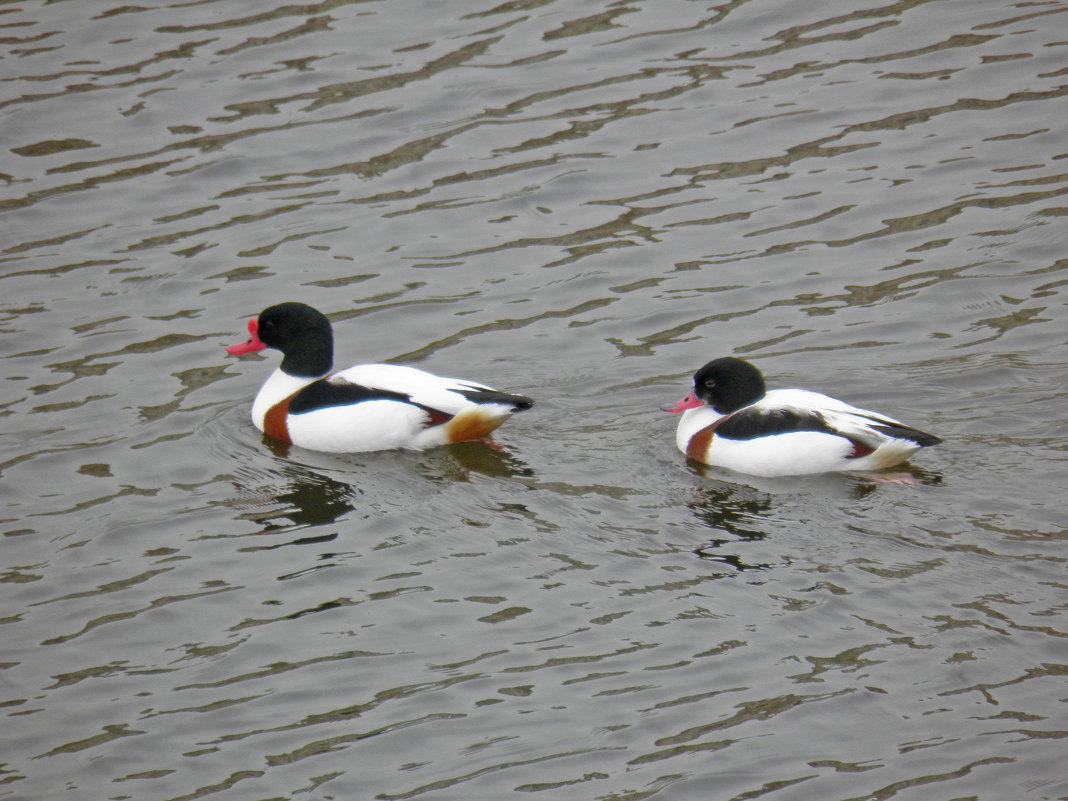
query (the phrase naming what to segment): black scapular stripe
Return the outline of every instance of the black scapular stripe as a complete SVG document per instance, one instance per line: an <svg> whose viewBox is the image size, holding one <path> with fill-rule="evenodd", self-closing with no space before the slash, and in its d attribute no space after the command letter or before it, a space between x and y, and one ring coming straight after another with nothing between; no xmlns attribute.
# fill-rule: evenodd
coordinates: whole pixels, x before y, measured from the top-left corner
<svg viewBox="0 0 1068 801"><path fill-rule="evenodd" d="M913 442L922 447L932 446L942 442L941 438L904 425L894 424L880 420L871 427L891 437L908 440Z"/></svg>
<svg viewBox="0 0 1068 801"><path fill-rule="evenodd" d="M841 435L838 431L829 426L823 417L816 413L805 413L790 409L761 410L757 409L745 409L734 413L720 423L716 428L716 435L727 439L738 440L749 440L784 433L808 431Z"/></svg>
<svg viewBox="0 0 1068 801"><path fill-rule="evenodd" d="M506 393L488 389L455 389L457 393L476 404L497 403L513 406L516 411L526 410L533 406L533 400L523 396Z"/></svg>
<svg viewBox="0 0 1068 801"><path fill-rule="evenodd" d="M298 391L289 403L289 414L299 415L326 408L356 404L367 401L386 400L410 404L429 414L429 425L437 425L452 419L454 415L412 400L411 396L405 393L340 381L334 382L327 379L320 379ZM533 401L525 397L491 390L472 389L454 391L475 403L501 403L513 406L517 411L527 409L533 405Z"/></svg>
<svg viewBox="0 0 1068 801"><path fill-rule="evenodd" d="M362 385L350 383L334 383L324 379L320 379L298 391L291 400L289 407L289 414L302 414L325 408L348 405L373 400L387 400L410 403L412 399L407 394L381 389L369 388Z"/></svg>
<svg viewBox="0 0 1068 801"><path fill-rule="evenodd" d="M878 439L860 434L847 434L831 427L819 413L782 409L769 410L745 409L731 415L716 427L716 435L733 440L749 440L784 433L808 431L831 434L847 439L860 449L870 452L879 446ZM866 416L872 429L893 438L911 441L922 447L939 444L942 440L937 437L907 426L897 424L882 418Z"/></svg>

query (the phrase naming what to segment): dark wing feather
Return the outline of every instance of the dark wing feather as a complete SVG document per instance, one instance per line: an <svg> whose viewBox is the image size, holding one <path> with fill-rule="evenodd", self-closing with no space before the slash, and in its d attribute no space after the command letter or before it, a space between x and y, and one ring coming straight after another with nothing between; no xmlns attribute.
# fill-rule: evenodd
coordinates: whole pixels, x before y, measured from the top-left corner
<svg viewBox="0 0 1068 801"><path fill-rule="evenodd" d="M299 390L292 398L289 405L289 414L302 414L325 408L348 405L374 400L388 400L409 403L411 399L407 394L368 387L348 382L334 382L327 379L320 379Z"/></svg>
<svg viewBox="0 0 1068 801"><path fill-rule="evenodd" d="M533 407L533 400L523 396L501 392L487 388L477 387L468 389L458 389L452 390L475 404L496 403L513 406L517 412Z"/></svg>
<svg viewBox="0 0 1068 801"><path fill-rule="evenodd" d="M814 411L804 411L788 408L762 409L758 407L748 407L732 414L716 426L715 434L726 439L739 440L750 440L780 434L798 432L818 432L840 437L852 444L852 451L847 458L857 458L870 454L880 445L876 437L864 437L858 432L846 433L829 424L821 413Z"/></svg>
<svg viewBox="0 0 1068 801"><path fill-rule="evenodd" d="M356 404L368 401L384 400L410 404L422 410L428 415L427 426L439 425L452 419L453 415L435 408L413 401L408 394L379 388L374 388L340 380L320 379L297 392L291 399L288 409L289 414L303 414L326 408Z"/></svg>
<svg viewBox="0 0 1068 801"><path fill-rule="evenodd" d="M410 404L426 412L428 416L427 425L432 426L447 422L453 418L454 414L414 401L408 393L367 386L337 378L324 378L310 384L300 390L291 398L288 409L290 414L299 415L326 408L351 405L369 401L384 400ZM532 400L523 396L505 393L475 385L471 385L466 389L453 390L474 403L499 403L513 406L518 411L530 408L533 404Z"/></svg>
<svg viewBox="0 0 1068 801"><path fill-rule="evenodd" d="M762 409L758 407L747 407L728 416L716 426L715 434L726 439L739 440L750 440L762 437L793 432L810 431L838 435L842 435L827 423L823 416L816 412L807 412L788 408Z"/></svg>
<svg viewBox="0 0 1068 801"><path fill-rule="evenodd" d="M907 426L899 423L887 421L880 418L868 418L873 420L872 428L893 438L911 441L922 447L932 446L942 442L941 438Z"/></svg>

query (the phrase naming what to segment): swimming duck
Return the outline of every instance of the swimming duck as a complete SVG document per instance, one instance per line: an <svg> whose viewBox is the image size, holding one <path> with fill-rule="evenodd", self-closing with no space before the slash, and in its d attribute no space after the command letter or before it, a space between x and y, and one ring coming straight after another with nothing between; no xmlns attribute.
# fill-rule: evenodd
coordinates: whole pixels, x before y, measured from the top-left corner
<svg viewBox="0 0 1068 801"><path fill-rule="evenodd" d="M726 357L710 361L694 374L694 391L665 411L683 413L675 435L678 448L694 461L760 476L779 476L841 471L866 471L882 469L901 463L920 448L939 444L940 438L907 426L897 420L815 392L799 389L766 390L763 376L757 368L741 359Z"/></svg>
<svg viewBox="0 0 1068 801"><path fill-rule="evenodd" d="M440 377L411 367L385 364L365 364L333 373L333 335L330 321L320 312L304 303L286 302L269 307L248 322L249 340L225 348L229 354L238 355L270 348L283 352L282 362L258 392L251 409L252 422L262 432L276 440L312 450L332 452L364 452L403 448L419 450L449 443L485 438L515 412L531 408L533 401L523 396L504 393L472 381Z"/></svg>

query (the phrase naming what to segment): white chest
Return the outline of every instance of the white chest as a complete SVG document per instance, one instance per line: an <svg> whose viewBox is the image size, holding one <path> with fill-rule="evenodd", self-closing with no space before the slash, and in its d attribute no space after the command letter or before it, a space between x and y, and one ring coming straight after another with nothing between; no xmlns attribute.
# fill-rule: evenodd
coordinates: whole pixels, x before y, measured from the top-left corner
<svg viewBox="0 0 1068 801"><path fill-rule="evenodd" d="M294 377L285 373L280 369L276 369L263 385L256 396L251 409L251 418L254 424L260 431L264 431L264 420L267 413L274 405L287 398L316 379Z"/></svg>

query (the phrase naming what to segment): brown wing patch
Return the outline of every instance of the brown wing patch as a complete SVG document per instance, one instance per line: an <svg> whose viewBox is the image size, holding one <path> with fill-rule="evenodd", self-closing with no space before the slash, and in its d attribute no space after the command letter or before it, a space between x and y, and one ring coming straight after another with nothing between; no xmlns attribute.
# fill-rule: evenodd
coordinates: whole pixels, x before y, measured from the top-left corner
<svg viewBox="0 0 1068 801"><path fill-rule="evenodd" d="M429 416L429 419L425 427L430 427L440 425L447 422L453 418L453 416L435 409L427 407L423 407Z"/></svg>
<svg viewBox="0 0 1068 801"><path fill-rule="evenodd" d="M264 417L264 433L272 438L288 444L293 444L288 431L287 421L290 403L294 396L290 396L273 406L267 411Z"/></svg>
<svg viewBox="0 0 1068 801"><path fill-rule="evenodd" d="M452 443L473 440L483 439L503 423L507 416L493 415L482 409L476 408L465 410L444 424L448 442Z"/></svg>
<svg viewBox="0 0 1068 801"><path fill-rule="evenodd" d="M865 457L873 453L875 449L855 439L849 438L847 437L853 448L852 453L846 456L847 459L853 459Z"/></svg>

